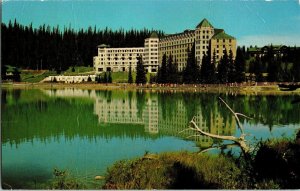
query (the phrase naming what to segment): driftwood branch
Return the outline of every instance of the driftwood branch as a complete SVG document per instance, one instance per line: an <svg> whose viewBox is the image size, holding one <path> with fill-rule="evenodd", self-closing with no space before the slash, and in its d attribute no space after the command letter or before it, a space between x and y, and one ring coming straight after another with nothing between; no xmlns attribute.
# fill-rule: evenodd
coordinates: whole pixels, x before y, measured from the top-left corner
<svg viewBox="0 0 300 191"><path fill-rule="evenodd" d="M234 116L237 122L238 126L241 131L242 134L244 134L244 129L241 123L240 122L239 117L237 116L241 116L249 119L253 119L241 113L234 112L232 108L220 97L219 98L226 106L232 113Z"/></svg>
<svg viewBox="0 0 300 191"><path fill-rule="evenodd" d="M246 117L244 118L250 119L252 119L251 118L241 113L238 113L233 110L223 99L219 97L219 98L226 106L231 112L234 116L237 122L238 126L238 127L241 131L241 133L240 137L231 136L219 135L214 134L210 133L204 131L198 127L194 120L195 117L194 116L190 122L190 125L188 129L185 130L188 130L190 129L196 131L202 135L208 136L209 137L223 140L227 140L232 141L241 148L244 153L249 153L250 149L248 145L246 143L244 130L242 125L240 122L239 116ZM209 150L211 149L213 148L209 148ZM190 137L192 137L191 135Z"/></svg>
<svg viewBox="0 0 300 191"><path fill-rule="evenodd" d="M240 146L235 143L231 143L231 144L220 145L216 146L212 146L201 151L198 153L203 153L209 151L209 150L218 149L226 149L238 146Z"/></svg>

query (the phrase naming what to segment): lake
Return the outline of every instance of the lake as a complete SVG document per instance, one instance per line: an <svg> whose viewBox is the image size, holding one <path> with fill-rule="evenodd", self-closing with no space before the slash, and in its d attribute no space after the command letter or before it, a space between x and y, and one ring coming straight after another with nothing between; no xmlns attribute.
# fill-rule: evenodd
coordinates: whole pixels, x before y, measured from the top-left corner
<svg viewBox="0 0 300 191"><path fill-rule="evenodd" d="M2 89L1 105L2 156L2 182L15 188L30 189L39 188L53 177L53 169L67 170L75 177L85 181L92 188L100 187L103 182L93 178L98 175L105 176L106 169L118 160L129 159L143 156L146 152L155 153L186 150L197 152L219 142L205 136L196 136L195 132L189 131L180 132L187 128L190 120L195 116L195 120L199 127L208 132L221 135L232 135L239 136L240 132L232 115L226 107L217 99L220 95L235 111L246 114L254 119L241 121L248 135L246 139L254 144L261 140L265 140L270 138L293 137L300 125L300 112L299 95L266 96L222 94L196 93L165 91L143 91L115 90L111 91L85 90L70 88L65 89Z"/></svg>

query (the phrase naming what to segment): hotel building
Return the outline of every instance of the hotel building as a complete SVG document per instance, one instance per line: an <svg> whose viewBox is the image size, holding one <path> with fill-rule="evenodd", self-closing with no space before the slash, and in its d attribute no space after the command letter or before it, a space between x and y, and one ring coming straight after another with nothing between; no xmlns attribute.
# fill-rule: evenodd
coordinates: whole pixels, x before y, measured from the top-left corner
<svg viewBox="0 0 300 191"><path fill-rule="evenodd" d="M130 65L133 72L134 70L135 72L139 56L142 56L145 68L147 72L157 73L158 67L158 45L159 39L157 34L154 31L149 38L145 39L144 43L144 47L119 48L110 48L109 45L102 44L98 46L98 56L95 56L93 59L94 70L99 73L110 71L115 72L122 72L129 71Z"/></svg>
<svg viewBox="0 0 300 191"><path fill-rule="evenodd" d="M190 51L195 43L195 57L199 66L201 65L202 59L204 55L210 54L212 59L214 51L216 54L216 61L218 62L221 58L226 50L228 54L231 49L234 59L236 55L236 39L233 37L225 33L224 29L217 29L213 27L207 19L204 19L197 25L195 30L185 30L184 32L175 34L167 35L161 38L159 44L159 63L161 63L163 55L166 54L167 56L172 55L177 64L178 70L181 71L185 68L188 56L188 51Z"/></svg>
<svg viewBox="0 0 300 191"><path fill-rule="evenodd" d="M217 63L221 58L226 50L228 54L230 50L232 51L234 60L236 55L236 39L233 37L225 33L224 29L215 29L207 19L203 19L196 27L195 30L186 30L181 33L165 35L159 39L158 35L154 31L149 38L145 39L144 43L144 47L130 48L111 48L107 45L102 44L98 46L98 56L93 57L94 68L97 74L98 73L109 71L117 72L118 71L128 71L131 65L132 71L136 70L138 56L142 56L145 68L147 72L156 73L160 64L161 64L163 55L166 54L167 56L172 55L179 71L181 71L185 68L188 56L188 52L195 46L195 57L199 66L200 66L204 55L211 55L211 59L215 51Z"/></svg>

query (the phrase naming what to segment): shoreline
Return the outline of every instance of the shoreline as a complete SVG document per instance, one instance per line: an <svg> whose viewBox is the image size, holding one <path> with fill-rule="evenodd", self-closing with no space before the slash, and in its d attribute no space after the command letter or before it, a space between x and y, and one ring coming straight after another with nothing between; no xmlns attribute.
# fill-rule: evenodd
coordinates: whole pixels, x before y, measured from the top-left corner
<svg viewBox="0 0 300 191"><path fill-rule="evenodd" d="M132 91L136 90L166 92L192 92L215 93L230 93L240 95L300 95L300 89L292 91L283 91L279 90L277 83L270 84L263 84L265 83L257 84L220 84L158 84L151 84L141 85L121 83L100 84L94 83L80 83L76 84L58 83L21 83L2 83L0 88L29 89L59 89L74 88L79 89L102 90L128 90Z"/></svg>

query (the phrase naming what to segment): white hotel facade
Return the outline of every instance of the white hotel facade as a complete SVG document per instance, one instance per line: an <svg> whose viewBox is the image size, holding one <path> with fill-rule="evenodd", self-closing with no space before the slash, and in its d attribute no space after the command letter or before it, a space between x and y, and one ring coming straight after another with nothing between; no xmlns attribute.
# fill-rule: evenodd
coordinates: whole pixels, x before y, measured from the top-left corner
<svg viewBox="0 0 300 191"><path fill-rule="evenodd" d="M226 50L227 54L232 51L234 60L236 55L236 38L225 33L224 29L216 29L207 19L203 19L196 27L194 30L186 30L181 33L166 35L160 39L154 31L144 42L144 47L130 48L111 48L107 45L102 44L98 46L98 55L93 58L94 69L97 73L95 74L109 71L116 72L129 71L131 65L132 71L136 71L137 62L139 56L142 56L144 65L147 72L152 73L156 73L165 53L167 57L172 55L179 71L184 71L188 57L188 53L195 42L195 58L199 66L201 65L203 56L208 55L212 57L215 52L217 63L221 58Z"/></svg>
<svg viewBox="0 0 300 191"><path fill-rule="evenodd" d="M98 73L106 72L110 71L113 72L128 72L130 67L132 71L136 71L137 62L139 57L142 56L144 65L147 72L152 73L156 73L158 69L158 47L159 39L157 34L154 31L149 38L145 39L144 43L144 47L117 48L110 48L109 45L102 44L98 46L98 56L93 57L94 70Z"/></svg>

